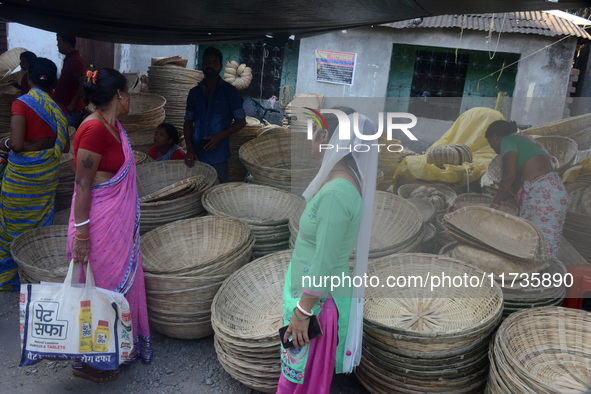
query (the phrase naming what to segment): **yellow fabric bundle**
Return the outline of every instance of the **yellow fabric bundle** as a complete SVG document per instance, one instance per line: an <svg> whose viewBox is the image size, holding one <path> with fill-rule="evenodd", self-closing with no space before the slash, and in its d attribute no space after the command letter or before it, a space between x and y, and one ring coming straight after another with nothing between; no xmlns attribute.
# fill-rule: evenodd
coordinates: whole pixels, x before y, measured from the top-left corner
<svg viewBox="0 0 591 394"><path fill-rule="evenodd" d="M410 156L405 158L397 168L394 177L394 185L400 176L415 180L436 181L455 184L457 186L466 186L468 174L471 182L477 180L485 173L487 164L495 155L484 135L489 125L495 120L504 120L503 114L490 108L478 107L464 112L455 122L449 130L431 146L438 146L462 143L468 146L473 152L473 162L460 165L444 165L443 169L427 162L427 155Z"/></svg>

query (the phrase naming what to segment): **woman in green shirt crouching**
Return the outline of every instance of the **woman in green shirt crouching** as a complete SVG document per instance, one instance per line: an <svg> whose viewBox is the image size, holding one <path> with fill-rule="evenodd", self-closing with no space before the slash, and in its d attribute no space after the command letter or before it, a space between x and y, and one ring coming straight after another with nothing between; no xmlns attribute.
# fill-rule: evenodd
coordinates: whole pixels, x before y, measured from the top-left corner
<svg viewBox="0 0 591 394"><path fill-rule="evenodd" d="M501 156L502 172L499 190L493 201L493 208L497 207L500 202L509 198L513 194L516 201L519 205L519 216L532 222L539 227L548 243L551 253L556 256L559 248L566 216L568 195L559 175L553 171L551 164L551 158L546 149L538 142L526 134L519 133L515 122L497 120L488 127L485 136L493 150Z"/></svg>

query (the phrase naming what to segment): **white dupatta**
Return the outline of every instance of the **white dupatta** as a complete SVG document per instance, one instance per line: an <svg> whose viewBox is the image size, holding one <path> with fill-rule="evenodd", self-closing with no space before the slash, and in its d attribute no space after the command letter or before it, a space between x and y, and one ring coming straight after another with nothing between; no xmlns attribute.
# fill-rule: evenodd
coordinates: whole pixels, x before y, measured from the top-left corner
<svg viewBox="0 0 591 394"><path fill-rule="evenodd" d="M351 153L357 165L361 181L361 188L363 204L362 217L356 243L356 257L353 277L363 277L367 270L371 231L373 206L376 187L378 154L376 127L375 123L363 115L349 114L350 126L346 134L348 138L340 138L341 131L339 126L334 132L329 143L333 148L326 150L319 172L303 193L304 198L308 201L318 192L335 165L346 156ZM343 371L348 374L360 363L362 346L364 287L353 287L351 307L345 346L345 355L343 363ZM353 131L356 120L360 134L368 136L375 136L375 139L365 140L360 139Z"/></svg>

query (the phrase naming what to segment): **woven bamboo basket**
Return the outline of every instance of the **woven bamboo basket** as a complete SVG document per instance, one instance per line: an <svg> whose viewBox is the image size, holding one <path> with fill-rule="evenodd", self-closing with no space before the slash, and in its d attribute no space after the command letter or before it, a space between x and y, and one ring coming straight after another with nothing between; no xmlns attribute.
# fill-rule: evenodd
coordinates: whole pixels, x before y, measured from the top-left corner
<svg viewBox="0 0 591 394"><path fill-rule="evenodd" d="M275 187L300 194L309 184L320 168L320 162L311 157L311 141L307 140L306 133L292 133L276 134L253 139L242 146L239 151L240 158L257 183Z"/></svg>
<svg viewBox="0 0 591 394"><path fill-rule="evenodd" d="M259 120L248 115L246 118L247 125L238 132L229 137L230 150L231 156L228 162L228 180L231 182L243 182L248 172L246 168L239 158L239 150L242 145L255 138L262 128L262 126Z"/></svg>
<svg viewBox="0 0 591 394"><path fill-rule="evenodd" d="M522 260L547 261L548 256L539 251L547 246L537 227L527 220L489 208L480 206L466 206L444 216L443 224L449 234L455 238L482 248L486 248L498 251L501 255L510 256Z"/></svg>
<svg viewBox="0 0 591 394"><path fill-rule="evenodd" d="M0 91L0 138L8 137L10 133L11 121L11 113L12 103L16 98L20 96L20 90L13 86L9 85L4 87ZM0 74L2 72L0 69Z"/></svg>
<svg viewBox="0 0 591 394"><path fill-rule="evenodd" d="M373 259L404 251L411 252L419 251L423 233L423 220L419 209L410 202L391 193L376 191L372 219L372 231L370 243L369 258ZM289 217L290 241L290 246L294 248L299 228L299 220L305 208L305 202L297 206Z"/></svg>
<svg viewBox="0 0 591 394"><path fill-rule="evenodd" d="M218 183L217 172L210 166L201 162L196 162L192 168L187 167L182 161L162 161L143 164L137 167L137 181L138 193L141 198L162 190L166 187L189 178L203 176L205 181L199 183L197 188L188 193L176 198L164 200L159 200L148 202L140 202L141 219L140 224L140 231L147 232L161 225L178 220L194 217L204 212L201 202L201 196L208 189Z"/></svg>
<svg viewBox="0 0 591 394"><path fill-rule="evenodd" d="M460 165L466 162L472 162L472 153L470 148L464 144L450 144L452 145L432 146L427 153L427 163L436 165L438 167L443 169L445 165Z"/></svg>
<svg viewBox="0 0 591 394"><path fill-rule="evenodd" d="M66 248L68 233L68 226L64 225L54 225L32 229L20 235L14 239L10 246L10 251L13 258L17 264L21 283L37 283L41 281L50 282L63 282L67 274L69 263L66 254Z"/></svg>
<svg viewBox="0 0 591 394"><path fill-rule="evenodd" d="M137 151L139 147L142 147L148 145L153 145L155 130L155 128L151 130L131 132L128 136L129 140L132 147Z"/></svg>
<svg viewBox="0 0 591 394"><path fill-rule="evenodd" d="M542 124L526 129L524 132L530 135L551 135L568 136L573 133L589 127L591 123L591 113L590 113L577 116L565 118L563 119Z"/></svg>
<svg viewBox="0 0 591 394"><path fill-rule="evenodd" d="M569 204L563 231L563 235L568 241L586 261L591 261L591 245L589 242L591 235L591 226L588 225L591 223L591 214L587 213L587 200L583 198L586 194L591 184L585 182L576 182L567 185L567 189L569 198Z"/></svg>
<svg viewBox="0 0 591 394"><path fill-rule="evenodd" d="M166 103L166 99L158 94L150 93L138 93L130 95L130 106L129 113L125 115L120 115L118 119L124 128L129 133L140 131L152 130L165 120L165 112L164 108Z"/></svg>
<svg viewBox="0 0 591 394"><path fill-rule="evenodd" d="M287 133L291 132L291 129L284 127L272 124L267 126L262 127L258 132L257 130L256 136L257 138L269 135L285 133Z"/></svg>
<svg viewBox="0 0 591 394"><path fill-rule="evenodd" d="M481 206L490 207L492 203L493 197L475 193L466 193L458 196L454 201L449 210L449 213L466 206ZM519 216L519 208L516 204L512 202L514 200L507 200L502 202L497 209L501 211L515 216Z"/></svg>
<svg viewBox="0 0 591 394"><path fill-rule="evenodd" d="M55 210L58 211L71 208L71 206L75 180L75 175L73 159L73 152L62 154L60 161L60 170L59 182L56 191L56 197Z"/></svg>
<svg viewBox="0 0 591 394"><path fill-rule="evenodd" d="M437 212L446 211L450 207L457 196L456 192L448 186L440 184L431 184L427 185L416 183L409 183L400 186L397 190L398 195L404 198L418 198L427 200L432 203L436 211ZM416 194L423 190L426 195L422 194ZM441 198L435 200L435 196L440 196Z"/></svg>
<svg viewBox="0 0 591 394"><path fill-rule="evenodd" d="M405 286L389 287L367 287L364 314L364 346L361 364L358 369L358 377L365 387L376 392L389 392L388 387L395 387L402 392L473 392L484 385L488 364L486 359L488 342L501 318L503 301L500 287L495 284L478 287L461 287L449 283L434 289L411 283ZM460 261L430 254L397 254L373 261L368 268L367 275L380 277L380 283L390 276L398 278L421 277L428 281L428 276L440 277L443 273L450 276L483 277L484 272Z"/></svg>
<svg viewBox="0 0 591 394"><path fill-rule="evenodd" d="M204 76L201 70L192 70L173 64L167 64L162 66L153 65L148 68L148 89L150 93L154 93L162 96L167 100L164 108L166 116L165 121L174 125L179 130L183 130L184 117L186 106L186 101L189 91L199 83Z"/></svg>
<svg viewBox="0 0 591 394"><path fill-rule="evenodd" d="M69 224L70 212L71 212L70 208L68 208L54 213L53 225L67 225Z"/></svg>
<svg viewBox="0 0 591 394"><path fill-rule="evenodd" d="M149 157L146 153L135 150L133 152L135 163L137 165L148 163L154 161L154 160Z"/></svg>
<svg viewBox="0 0 591 394"><path fill-rule="evenodd" d="M247 224L233 218L215 217L204 217L182 220L167 224L142 236L141 243L147 300L150 323L156 331L168 336L184 339L194 339L211 335L210 310L212 301L223 281L233 272L250 261L254 244L254 239ZM201 242L194 242L197 238Z"/></svg>
<svg viewBox="0 0 591 394"><path fill-rule="evenodd" d="M233 377L249 387L266 392L275 392L281 371L281 364L279 355L280 343L277 338L277 330L283 326L283 305L282 296L285 277L291 256L291 251L282 251L258 259L235 272L224 282L214 299L211 308L211 320L215 335L216 353L223 368Z"/></svg>
<svg viewBox="0 0 591 394"><path fill-rule="evenodd" d="M581 393L591 391L591 356L591 314L585 311L556 307L541 307L515 313L505 320L497 332L489 354L492 367L489 375L488 392L495 393L501 392L522 393Z"/></svg>
<svg viewBox="0 0 591 394"><path fill-rule="evenodd" d="M210 215L227 216L240 219L249 224L256 240L253 254L257 257L289 248L289 237L290 233L288 223L290 214L302 203L302 199L292 194L276 188L240 183L229 183L213 187L203 194L201 202Z"/></svg>
<svg viewBox="0 0 591 394"><path fill-rule="evenodd" d="M537 141L545 147L551 156L555 157L558 161L558 165L555 169L556 173L562 174L568 168L573 165L577 155L578 145L574 140L566 137L556 136L544 136L537 138Z"/></svg>
<svg viewBox="0 0 591 394"><path fill-rule="evenodd" d="M20 62L20 55L28 50L24 48L18 47L7 51L0 54L0 81L9 75L19 66Z"/></svg>

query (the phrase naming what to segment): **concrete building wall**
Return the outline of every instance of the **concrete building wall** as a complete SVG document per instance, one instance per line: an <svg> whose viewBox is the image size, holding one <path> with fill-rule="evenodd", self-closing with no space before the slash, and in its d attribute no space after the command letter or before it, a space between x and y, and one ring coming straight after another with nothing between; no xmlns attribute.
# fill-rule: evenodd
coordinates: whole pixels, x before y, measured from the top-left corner
<svg viewBox="0 0 591 394"><path fill-rule="evenodd" d="M147 73L152 57L165 57L178 55L188 59L187 68L191 69L195 69L195 64L196 45L172 45L168 46L154 45L116 44L115 47L115 68L122 72L138 72L142 75Z"/></svg>
<svg viewBox="0 0 591 394"><path fill-rule="evenodd" d="M151 62L151 57L162 57L179 55L188 59L188 68L195 69L195 57L196 45L180 45L162 46L122 44L115 44L115 68L122 72L139 72L140 74L146 74ZM7 23L7 35L8 49L19 47L23 47L33 52L38 56L48 58L56 63L58 70L58 74L62 65L64 56L58 53L55 33L39 29L16 23Z"/></svg>
<svg viewBox="0 0 591 394"><path fill-rule="evenodd" d="M556 42L558 38L519 34L502 34L497 44L498 34L494 34L489 47L486 41L487 32L465 30L460 37L460 29L410 29L402 30L385 27L374 27L335 32L301 40L296 92L323 94L327 97L327 105L338 104L338 97L371 97L382 98L386 96L392 44L419 45L485 51L515 53L521 55L513 96L512 113L511 118L520 124L529 124L534 125L562 118L571 64L576 44L576 38L570 38L542 50L547 45ZM353 86L328 84L315 81L315 49L357 53L358 57Z"/></svg>
<svg viewBox="0 0 591 394"><path fill-rule="evenodd" d="M53 61L57 65L59 75L63 61L64 56L59 53L57 48L56 33L39 29L16 23L7 23L7 41L9 50L14 48L21 47L33 52L39 57L44 57Z"/></svg>

